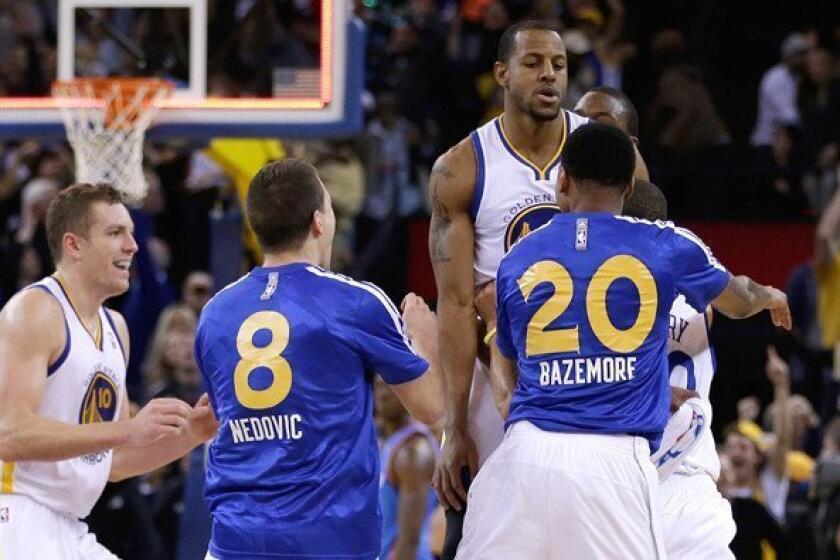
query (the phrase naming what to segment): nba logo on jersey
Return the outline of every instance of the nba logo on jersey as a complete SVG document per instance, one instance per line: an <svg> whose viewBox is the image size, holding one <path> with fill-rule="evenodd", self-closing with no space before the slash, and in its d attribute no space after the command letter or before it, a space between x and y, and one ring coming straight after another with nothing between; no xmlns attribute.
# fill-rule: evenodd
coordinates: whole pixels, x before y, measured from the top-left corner
<svg viewBox="0 0 840 560"><path fill-rule="evenodd" d="M588 218L579 218L576 222L576 228L575 247L577 251L584 251L587 249L588 241Z"/></svg>
<svg viewBox="0 0 840 560"><path fill-rule="evenodd" d="M0 523L8 523L10 519L9 508L7 507L3 507L1 508L0 509Z"/></svg>
<svg viewBox="0 0 840 560"><path fill-rule="evenodd" d="M278 284L279 276L280 275L276 272L269 273L267 283L264 292L260 296L260 301L267 301L272 297L276 290Z"/></svg>

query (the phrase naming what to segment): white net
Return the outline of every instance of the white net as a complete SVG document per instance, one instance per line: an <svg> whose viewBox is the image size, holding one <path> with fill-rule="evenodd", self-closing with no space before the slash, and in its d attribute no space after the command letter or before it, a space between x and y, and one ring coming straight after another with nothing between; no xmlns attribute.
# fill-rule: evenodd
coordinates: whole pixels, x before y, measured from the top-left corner
<svg viewBox="0 0 840 560"><path fill-rule="evenodd" d="M100 183L109 183L124 193L130 201L140 201L146 196L147 185L142 166L144 136L156 113L159 103L171 92L171 85L156 79L78 79L72 81L58 82L53 85L53 95L61 111L68 139L75 152L77 182Z"/></svg>

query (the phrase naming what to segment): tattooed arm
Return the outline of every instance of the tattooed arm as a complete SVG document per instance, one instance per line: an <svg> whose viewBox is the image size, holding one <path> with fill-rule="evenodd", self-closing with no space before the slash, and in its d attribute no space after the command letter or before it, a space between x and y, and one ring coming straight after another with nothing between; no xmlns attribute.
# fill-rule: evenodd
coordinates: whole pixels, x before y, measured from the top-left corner
<svg viewBox="0 0 840 560"><path fill-rule="evenodd" d="M446 438L434 478L435 487L441 502L459 510L466 499L466 492L461 481L461 468L467 465L473 477L477 469L477 455L474 444L467 431L467 408L477 348L476 313L473 305L474 287L473 259L474 251L474 230L469 211L475 186L476 166L471 140L465 139L438 159L430 175L429 192L433 211L430 225L429 248L438 291L438 324L440 357L446 390L445 432Z"/></svg>

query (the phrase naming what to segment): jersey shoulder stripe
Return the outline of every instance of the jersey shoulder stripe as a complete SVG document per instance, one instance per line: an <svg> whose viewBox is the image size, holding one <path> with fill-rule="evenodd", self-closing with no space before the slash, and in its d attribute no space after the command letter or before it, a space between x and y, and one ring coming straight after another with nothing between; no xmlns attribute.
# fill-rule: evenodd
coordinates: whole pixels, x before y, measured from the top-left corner
<svg viewBox="0 0 840 560"><path fill-rule="evenodd" d="M372 295L377 299L391 319L395 328L402 338L407 347L416 355L416 352L410 343L401 318L396 308L387 295L379 288L367 282L359 282L346 276L321 269L317 267L312 266L305 269L315 275L320 277L334 280L346 285L351 286L364 291Z"/></svg>

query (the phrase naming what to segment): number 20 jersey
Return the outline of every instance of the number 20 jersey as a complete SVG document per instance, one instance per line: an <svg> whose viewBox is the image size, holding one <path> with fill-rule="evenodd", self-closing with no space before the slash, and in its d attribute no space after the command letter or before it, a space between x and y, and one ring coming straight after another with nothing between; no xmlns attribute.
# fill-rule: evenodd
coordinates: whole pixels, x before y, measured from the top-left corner
<svg viewBox="0 0 840 560"><path fill-rule="evenodd" d="M519 376L510 408L508 424L526 420L546 431L626 434L646 437L656 450L669 413L668 367L666 350L671 305L680 292L693 307L702 309L723 291L731 276L692 233L666 222L649 222L603 213L582 214L557 214L550 222L519 241L502 260L497 278L498 347L505 356L518 362Z"/></svg>
<svg viewBox="0 0 840 560"><path fill-rule="evenodd" d="M196 338L196 356L221 427L209 449L205 494L213 519L210 553L219 560L262 558L373 559L379 554L381 521L378 499L380 464L372 414L371 374L378 373L389 385L409 381L423 374L429 365L412 351L399 314L387 296L373 285L352 280L302 262L277 267L259 267L215 296L202 311Z"/></svg>

